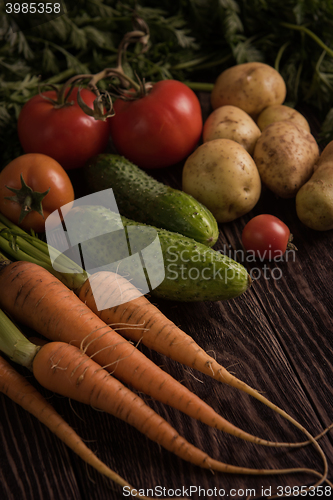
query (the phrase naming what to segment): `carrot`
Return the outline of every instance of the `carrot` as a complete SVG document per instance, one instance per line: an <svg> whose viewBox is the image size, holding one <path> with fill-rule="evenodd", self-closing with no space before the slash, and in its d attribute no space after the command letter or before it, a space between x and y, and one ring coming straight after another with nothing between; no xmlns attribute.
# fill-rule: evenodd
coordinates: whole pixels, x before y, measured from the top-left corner
<svg viewBox="0 0 333 500"><path fill-rule="evenodd" d="M164 316L160 311L143 296L138 297L138 291L123 277L109 273L100 273L90 276L76 264L63 254L45 243L29 235L9 221L0 213L0 234L2 230L5 238L0 235L0 248L4 248L10 255L16 259L20 258L28 262L35 262L42 266L57 277L77 294L84 303L107 323L120 326L124 335L136 342L140 341L147 346L181 363L194 368L219 381L225 383L250 395L288 420L308 437L309 441L301 443L275 443L276 446L280 445L299 446L313 442L313 438L304 427L286 412L270 401L257 391L230 373L210 356L185 333ZM120 306L113 307L102 306L109 302L110 298L116 302L121 294ZM58 262L56 271L52 266L50 262L51 253ZM333 426L329 426L316 439L328 431ZM271 442L259 440L260 444L267 444ZM225 428L225 432L234 432ZM165 401L160 397L156 396L161 401ZM93 292L90 285L93 284ZM98 309L96 305L96 299L98 303ZM142 324L141 330L138 324Z"/></svg>
<svg viewBox="0 0 333 500"><path fill-rule="evenodd" d="M0 224L0 233L5 234L4 238L0 234L0 247L10 255L16 259L21 259L37 263L55 275L64 283L78 294L82 286L88 277L87 273L69 259L59 252L44 243L28 235L24 232L8 221L0 214L0 221L5 224ZM214 359L210 357L198 346L195 343L192 350L195 357L186 361L187 355L185 355L183 363L193 367L221 381L239 389L249 394L259 400L294 424L308 436L309 441L303 443L276 443L276 445L290 445L297 446L306 444L310 442L316 445L315 439L317 439L329 429L327 429L314 439L308 431L284 411L272 403L255 390L233 376L224 368L216 363ZM175 351L175 346L178 341L172 340L171 342L168 334L163 346L155 346L156 351L164 353L165 346L171 351ZM53 258L58 258L57 269L53 269L50 259L49 253L53 255ZM187 336L182 331L183 337L179 337L180 343L189 341ZM172 334L177 327L170 322L172 325L165 325L165 327L171 326ZM143 340L150 346L151 340L146 340L148 336ZM261 445L271 443L260 440ZM147 305L146 303L139 304L140 308ZM166 354L172 357L176 352ZM189 339L190 345L194 339ZM147 330L146 324L143 330ZM171 343L173 349L169 349ZM174 359L180 360L176 356ZM130 327L126 329L128 335L128 330Z"/></svg>
<svg viewBox="0 0 333 500"><path fill-rule="evenodd" d="M91 276L60 252L45 243L29 235L0 214L0 247L16 260L22 260L37 263L56 276L79 296L82 301L106 323L121 327L122 335L135 342L140 342L150 348L176 361L193 368L219 381L244 392L255 398L304 432L304 427L285 411L270 401L256 390L230 373L213 358L206 353L194 340L167 318L144 296L138 296L138 291L123 277L110 273L99 272ZM59 263L56 271L50 261L50 254ZM110 300L121 305L113 307L107 305ZM142 325L141 329L137 326L133 329L133 325Z"/></svg>
<svg viewBox="0 0 333 500"><path fill-rule="evenodd" d="M175 429L152 409L138 396L111 375L91 358L75 346L61 342L50 342L41 346L33 345L7 317L0 309L0 323L2 327L2 333L0 337L0 348L15 361L31 369L37 381L45 388L63 396L91 406L121 419L131 425L149 438L186 461L203 468L227 473L261 475L301 472L313 474L320 478L317 484L322 483L326 478L327 471L322 475L317 471L306 468L272 469L254 469L227 464L214 459L201 450L192 445L177 433ZM24 385L19 387L20 380L6 369L9 384L2 383L3 390L14 397L19 403L36 412L37 417L41 412L44 419L50 414L42 401L38 398L37 406L34 391ZM56 419L54 424L48 420L58 431L63 429L62 420ZM65 429L65 438L68 439L68 429ZM19 381L13 389L13 383ZM84 456L88 450L83 449ZM27 401L25 398L29 392Z"/></svg>
<svg viewBox="0 0 333 500"><path fill-rule="evenodd" d="M70 398L108 413L128 423L152 440L184 460L203 468L226 473L260 475L292 473L297 472L314 474L321 477L320 483L325 480L324 476L313 470L305 468L283 469L254 469L227 464L214 459L201 450L192 445L176 432L174 428L145 403L142 399L127 388L88 356L73 345L60 342L49 342L40 348L33 360L32 367L33 373L37 381L44 387L63 396Z"/></svg>
<svg viewBox="0 0 333 500"><path fill-rule="evenodd" d="M323 475L315 470L306 468L274 469L257 469L230 465L214 459L201 450L192 445L177 433L163 418L158 415L139 398L108 373L94 361L74 346L60 342L53 342L44 344L40 347L32 345L15 327L14 341L9 342L7 338L0 337L0 349L4 348L6 353L22 364L31 367L35 377L43 387L80 402L91 405L95 408L105 411L127 422L154 441L181 458L205 469L227 473L237 474L268 475L298 473L305 473L312 474L320 478L315 485L306 489L310 490L325 481L331 484L327 479L327 462ZM11 378L7 383L2 383L2 389L6 394L11 395L24 407L36 409L36 403L28 396L28 402L22 395L22 390L26 392L26 384L23 388L16 386L13 392L12 383L16 383L17 377ZM128 485L121 477L111 471L111 478L120 484ZM42 401L44 419L52 426L53 422L49 420L47 409ZM83 448L83 459L87 450ZM64 428L57 425L57 431ZM19 353L15 352L19 343ZM65 438L69 438L65 428ZM21 356L25 351L27 356ZM39 409L36 416L40 416ZM128 484L129 489L134 488ZM140 498L148 499L140 495ZM2 374L0 364L0 375Z"/></svg>
<svg viewBox="0 0 333 500"><path fill-rule="evenodd" d="M304 427L291 416L266 398L257 391L230 373L213 358L206 353L192 338L179 328L143 295L138 297L137 289L127 280L123 277L110 272L97 272L88 278L79 290L79 298L98 316L106 323L120 326L122 335L135 342L139 341L146 346L178 362L195 369L212 378L244 392L255 398L282 416L303 432L305 431ZM110 300L117 306L108 307Z"/></svg>
<svg viewBox="0 0 333 500"><path fill-rule="evenodd" d="M84 461L95 469L101 474L123 487L126 486L130 491L137 490L124 479L104 464L84 443L74 430L70 426L32 385L9 364L4 358L0 356L0 391L6 395L13 401L38 419L42 423ZM141 497L147 500L147 497Z"/></svg>
<svg viewBox="0 0 333 500"><path fill-rule="evenodd" d="M305 443L275 443L252 435L240 429L215 412L211 407L151 361L145 355L106 324L87 307L77 296L46 270L39 266L28 262L15 262L2 268L0 275L0 306L18 321L22 322L50 340L71 343L82 349L121 381L165 404L169 405L208 425L253 443L269 446L299 446Z"/></svg>

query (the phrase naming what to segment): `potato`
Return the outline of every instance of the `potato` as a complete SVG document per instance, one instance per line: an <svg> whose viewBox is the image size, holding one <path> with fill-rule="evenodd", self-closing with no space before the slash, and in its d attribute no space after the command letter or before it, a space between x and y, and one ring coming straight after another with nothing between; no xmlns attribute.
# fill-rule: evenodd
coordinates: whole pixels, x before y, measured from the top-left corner
<svg viewBox="0 0 333 500"><path fill-rule="evenodd" d="M310 228L319 231L324 231L333 229L333 140L326 147L322 153L315 167L315 171L309 181L303 185L296 195L296 210L299 220Z"/></svg>
<svg viewBox="0 0 333 500"><path fill-rule="evenodd" d="M329 142L322 152L318 160L315 165L314 169L316 170L317 169L324 163L326 163L326 161L331 162L333 158L333 141Z"/></svg>
<svg viewBox="0 0 333 500"><path fill-rule="evenodd" d="M261 189L261 182L257 168L252 158L246 150L238 143L229 139L214 139L199 146L187 159L184 166L182 180L182 189L206 206L213 214L218 222L229 222L249 212L255 205L260 197Z"/></svg>
<svg viewBox="0 0 333 500"><path fill-rule="evenodd" d="M312 135L290 121L281 121L270 124L263 130L261 135L256 144L253 157L258 169L263 184L280 197L285 198L293 198L304 183L308 181L314 170L314 165L319 156L319 149L316 141Z"/></svg>
<svg viewBox="0 0 333 500"><path fill-rule="evenodd" d="M231 67L220 74L215 83L211 95L211 104L214 109L226 105L233 105L238 107L245 111L255 120L262 110L268 106L275 104L282 104L286 96L286 85L281 75L272 67L263 63L257 62L250 62Z"/></svg>
<svg viewBox="0 0 333 500"><path fill-rule="evenodd" d="M310 127L308 122L304 116L296 110L286 105L280 104L269 106L262 111L259 116L257 120L257 124L261 131L268 125L277 121L283 121L288 120L303 128L308 132L310 132Z"/></svg>
<svg viewBox="0 0 333 500"><path fill-rule="evenodd" d="M204 124L203 131L203 142L221 138L231 139L240 144L252 155L257 140L261 133L260 129L251 117L244 111L237 107L228 105L215 109L208 117Z"/></svg>

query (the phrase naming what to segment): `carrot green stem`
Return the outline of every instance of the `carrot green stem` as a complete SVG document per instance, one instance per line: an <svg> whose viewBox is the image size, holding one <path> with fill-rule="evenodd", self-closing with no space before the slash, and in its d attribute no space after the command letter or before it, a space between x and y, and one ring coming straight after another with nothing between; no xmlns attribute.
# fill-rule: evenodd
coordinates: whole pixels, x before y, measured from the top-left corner
<svg viewBox="0 0 333 500"><path fill-rule="evenodd" d="M323 49L332 57L333 57L333 50L329 47L314 33L310 30L304 26L300 25L297 25L285 22L281 22L280 25L284 27L303 32L309 36Z"/></svg>
<svg viewBox="0 0 333 500"><path fill-rule="evenodd" d="M22 260L31 262L39 265L50 272L71 289L75 291L79 289L90 275L68 257L47 243L34 236L30 235L10 221L5 216L0 213L0 249L8 256L15 260ZM56 259L56 269L51 265Z"/></svg>
<svg viewBox="0 0 333 500"><path fill-rule="evenodd" d="M210 56L203 56L196 59L194 59L176 64L177 65L172 66L172 69L175 70L184 69L195 66L196 67L201 64L205 63L209 57Z"/></svg>
<svg viewBox="0 0 333 500"><path fill-rule="evenodd" d="M0 248L6 255L10 257L14 260L21 260L28 261L32 263L36 264L42 267L50 272L60 280L69 286L69 284L72 284L72 277L74 276L68 274L68 269L64 268L62 269L60 265L58 267L58 271L52 268L50 259L46 260L45 255L40 255L37 249L36 250L35 255L33 255L33 248L31 244L28 252L23 249L26 245L23 239L23 242L18 241L12 242L4 237L2 232L2 236L0 233Z"/></svg>
<svg viewBox="0 0 333 500"><path fill-rule="evenodd" d="M62 82L75 74L75 72L74 68L68 68L68 69L47 79L45 83L48 84L56 84L60 82Z"/></svg>
<svg viewBox="0 0 333 500"><path fill-rule="evenodd" d="M283 54L286 49L290 43L290 41L287 42L281 46L279 50L275 60L274 67L276 71L279 71L279 65Z"/></svg>
<svg viewBox="0 0 333 500"><path fill-rule="evenodd" d="M210 92L213 90L214 84L210 83L204 83L196 82L184 81L183 83L193 90L196 91L201 91Z"/></svg>
<svg viewBox="0 0 333 500"><path fill-rule="evenodd" d="M0 350L7 355L10 359L19 364L26 367L31 368L33 360L40 347L35 345L29 341L3 311L0 309Z"/></svg>
<svg viewBox="0 0 333 500"><path fill-rule="evenodd" d="M208 69L206 68L215 67L224 64L229 60L233 58L231 54L227 54L227 55L221 58L215 59L210 58L207 62L208 57L205 56L201 58L195 59L174 65L171 69L174 70L185 69L193 67L197 70ZM197 85L206 85L200 83Z"/></svg>

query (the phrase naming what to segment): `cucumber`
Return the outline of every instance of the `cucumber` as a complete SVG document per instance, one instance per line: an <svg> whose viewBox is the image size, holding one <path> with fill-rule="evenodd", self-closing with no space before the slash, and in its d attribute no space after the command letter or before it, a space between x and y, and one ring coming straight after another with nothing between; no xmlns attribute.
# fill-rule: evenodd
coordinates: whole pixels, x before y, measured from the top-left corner
<svg viewBox="0 0 333 500"><path fill-rule="evenodd" d="M153 296L171 300L184 301L214 301L232 299L246 291L251 283L251 279L244 266L236 262L225 255L191 239L169 231L135 222L117 214L104 207L87 205L73 208L64 218L70 242L82 242L80 251L83 256L86 270L91 273L101 270L110 270L126 277L144 294L149 292Z"/></svg>
<svg viewBox="0 0 333 500"><path fill-rule="evenodd" d="M91 159L85 167L84 173L87 186L94 192L112 187L120 214L136 221L162 228L187 236L208 246L213 246L217 241L219 232L216 220L210 211L191 196L179 190L170 187L154 179L141 169L120 155L108 154L101 154Z"/></svg>

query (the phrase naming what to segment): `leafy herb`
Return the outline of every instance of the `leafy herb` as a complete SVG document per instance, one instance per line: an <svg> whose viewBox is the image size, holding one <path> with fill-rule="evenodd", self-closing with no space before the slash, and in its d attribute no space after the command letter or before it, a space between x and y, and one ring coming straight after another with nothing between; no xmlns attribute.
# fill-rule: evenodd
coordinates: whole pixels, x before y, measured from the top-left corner
<svg viewBox="0 0 333 500"><path fill-rule="evenodd" d="M0 3L0 150L2 154L0 168L22 152L16 134L16 121L22 105L38 91L38 82L61 83L76 73L94 73L115 65L118 45L126 32L132 29L132 14L134 9L148 24L150 31L150 49L143 54L136 45L129 48L125 66L131 75L135 73L147 80L156 81L160 79L173 78L188 82L197 90L210 88L207 84L213 82L220 72L232 65L249 61L262 61L276 67L285 79L288 89L287 102L293 106L305 103L312 107L318 119L323 125L321 139L326 142L333 139L333 2L325 0L200 0L160 0L157 7L157 0L65 0L66 14L38 26L32 26L27 15L25 31L14 31L10 28L16 20L5 12L5 2Z"/></svg>

